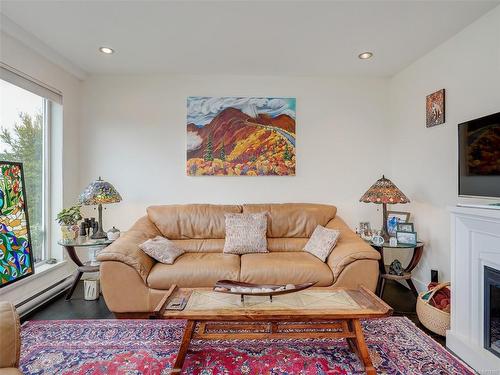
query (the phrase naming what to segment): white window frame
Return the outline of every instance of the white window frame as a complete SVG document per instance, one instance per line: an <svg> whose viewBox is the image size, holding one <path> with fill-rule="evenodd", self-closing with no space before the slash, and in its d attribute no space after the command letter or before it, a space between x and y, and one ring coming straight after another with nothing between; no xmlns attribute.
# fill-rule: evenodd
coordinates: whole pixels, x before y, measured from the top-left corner
<svg viewBox="0 0 500 375"><path fill-rule="evenodd" d="M44 264L47 260L51 258L51 219L50 215L51 199L51 186L50 188L51 174L50 162L51 158L51 130L52 118L51 114L52 110L52 102L46 98L43 98L43 150L42 173L42 222L42 231L43 235L42 250L42 260L35 263L35 266Z"/></svg>
<svg viewBox="0 0 500 375"><path fill-rule="evenodd" d="M60 91L30 76L23 73L12 67L0 62L0 79L32 93L40 97L43 101L42 111L43 121L43 139L42 184L42 224L41 228L42 232L42 260L35 262L35 269L39 266L47 262L52 256L52 238L51 201L51 167L50 163L51 157L51 143L52 111L53 102L62 105L62 95Z"/></svg>

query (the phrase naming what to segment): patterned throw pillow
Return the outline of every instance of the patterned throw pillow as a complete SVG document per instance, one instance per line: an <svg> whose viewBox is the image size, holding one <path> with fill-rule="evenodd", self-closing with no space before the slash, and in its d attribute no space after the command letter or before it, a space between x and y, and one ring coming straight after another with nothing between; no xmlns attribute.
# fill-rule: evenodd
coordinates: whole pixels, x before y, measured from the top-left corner
<svg viewBox="0 0 500 375"><path fill-rule="evenodd" d="M239 214L235 214L231 213L225 214L225 225L226 233L223 253L236 254L259 253L267 253L267 241L266 237L267 227L267 212L247 214L245 213Z"/></svg>
<svg viewBox="0 0 500 375"><path fill-rule="evenodd" d="M185 253L185 251L177 247L173 242L168 239L161 236L157 236L156 238L150 239L139 245L139 248L147 254L159 262L166 264L173 264L176 258Z"/></svg>
<svg viewBox="0 0 500 375"><path fill-rule="evenodd" d="M325 262L327 258L332 251L336 244L340 235L340 231L332 229L328 229L318 224L304 248L304 251L308 252Z"/></svg>

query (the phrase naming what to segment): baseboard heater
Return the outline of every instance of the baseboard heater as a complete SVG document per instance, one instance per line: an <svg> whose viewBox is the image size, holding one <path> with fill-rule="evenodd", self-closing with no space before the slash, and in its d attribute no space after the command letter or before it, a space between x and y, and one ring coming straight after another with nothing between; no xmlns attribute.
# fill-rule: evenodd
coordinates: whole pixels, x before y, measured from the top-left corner
<svg viewBox="0 0 500 375"><path fill-rule="evenodd" d="M41 291L37 293L33 296L26 300L16 305L17 313L22 317L28 314L45 303L46 303L70 287L73 281L71 276L67 278L55 283Z"/></svg>

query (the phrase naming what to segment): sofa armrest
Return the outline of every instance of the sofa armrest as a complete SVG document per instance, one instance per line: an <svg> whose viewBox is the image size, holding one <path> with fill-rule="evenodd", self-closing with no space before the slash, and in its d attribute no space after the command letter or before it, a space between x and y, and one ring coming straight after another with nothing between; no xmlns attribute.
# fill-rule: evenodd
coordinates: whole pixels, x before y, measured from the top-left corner
<svg viewBox="0 0 500 375"><path fill-rule="evenodd" d="M0 368L17 368L19 364L20 352L20 326L19 317L14 306L10 303L5 301L0 301Z"/></svg>
<svg viewBox="0 0 500 375"><path fill-rule="evenodd" d="M349 228L341 218L336 217L327 224L327 228L340 230L341 234L338 242L326 262L331 268L335 281L346 266L358 260L368 259L375 260L379 260L381 257L379 252L375 250L367 243L363 240L354 232Z"/></svg>
<svg viewBox="0 0 500 375"><path fill-rule="evenodd" d="M96 259L101 262L110 261L116 261L124 263L134 268L145 282L150 271L156 261L141 250L139 246L142 242L161 234L155 226L146 216L141 218L133 225L131 229L124 234L110 245L101 251Z"/></svg>

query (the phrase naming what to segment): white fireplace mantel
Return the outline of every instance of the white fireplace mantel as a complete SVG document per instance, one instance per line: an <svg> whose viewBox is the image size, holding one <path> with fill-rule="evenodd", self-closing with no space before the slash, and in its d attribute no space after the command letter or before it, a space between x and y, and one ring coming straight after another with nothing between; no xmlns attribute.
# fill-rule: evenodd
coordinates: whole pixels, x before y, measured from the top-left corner
<svg viewBox="0 0 500 375"><path fill-rule="evenodd" d="M453 207L448 209L451 213L451 329L447 331L446 340L446 346L480 373L491 373L500 369L500 359L483 347L484 331L483 327L484 313L484 265L500 270L500 210L483 208Z"/></svg>

